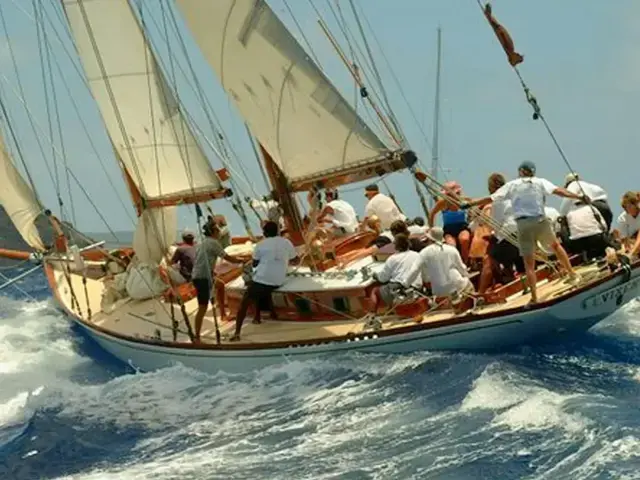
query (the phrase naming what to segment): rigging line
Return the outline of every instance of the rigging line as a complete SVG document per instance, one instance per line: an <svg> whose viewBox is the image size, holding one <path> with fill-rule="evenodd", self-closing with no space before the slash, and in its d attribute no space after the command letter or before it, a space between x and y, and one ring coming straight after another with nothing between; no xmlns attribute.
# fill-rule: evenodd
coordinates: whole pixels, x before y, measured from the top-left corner
<svg viewBox="0 0 640 480"><path fill-rule="evenodd" d="M160 106L161 110L163 105L168 112L170 109L170 100L174 100L178 110L178 115L180 115L179 101L177 97L170 97L169 85L153 51L151 41L149 37L144 14L140 0L137 1L138 16L136 16L132 3L129 3L131 13L136 21L145 46L145 61L149 107L149 114L151 122L151 127L153 139L153 148L156 167L155 169L159 192L162 194L162 180L160 170L160 157L158 147L158 135L152 90L152 74L155 81L159 86L160 93L159 100L165 104ZM178 146L180 158L188 178L192 193L195 193L195 189L191 167L191 163L182 154ZM166 223L165 216L162 214L161 218L163 231L166 231ZM160 232L155 225L156 234L160 239ZM171 125L175 135L175 127ZM187 146L185 141L185 150L188 150ZM177 95L177 91L172 93ZM157 68L152 69L153 65Z"/></svg>
<svg viewBox="0 0 640 480"><path fill-rule="evenodd" d="M284 5L292 19L307 47L311 56L318 66L320 66L319 60L315 53L313 48L302 28L302 27L298 21L289 5L288 0L283 0Z"/></svg>
<svg viewBox="0 0 640 480"><path fill-rule="evenodd" d="M99 153L92 136L89 132L86 124L82 119L75 97L71 92L70 88L64 78L60 64L54 59L54 63L56 66L58 73L63 80L62 83L71 102L73 108L78 118L80 124L99 163L104 175L115 194L125 213L134 225L135 223L128 208L117 189L111 175L107 170L101 154Z"/></svg>
<svg viewBox="0 0 640 480"><path fill-rule="evenodd" d="M5 38L9 51L20 94L19 98L21 98L26 108L26 104L24 100L25 96L24 89L19 71L12 40L9 36L6 19L4 14L4 10L0 1L0 21L5 34ZM31 128L34 133L36 141L42 157L47 168L52 184L54 183L53 173L46 156L42 144L33 124L33 120L31 116L27 115ZM36 198L38 198L35 187L27 168L25 158L21 155L21 159L26 170ZM17 136L12 128L14 140L17 143ZM5 117L9 122L9 116L5 113ZM11 85L3 74L3 76L7 82ZM5 110L3 105L3 110Z"/></svg>
<svg viewBox="0 0 640 480"><path fill-rule="evenodd" d="M173 77L174 87L177 97L178 104L181 105L179 98L177 81L175 69L174 58L171 45L169 41L169 33L164 2L160 2L163 19L163 25L165 36L165 42L167 46L171 65L171 72ZM253 236L251 229L242 206L241 201L237 195L232 198L227 197L226 199L241 218L249 236ZM219 139L219 149L222 154L214 150L221 159L229 156L224 146L222 135L218 133ZM230 175L230 184L234 190L241 190L234 177ZM186 137L185 124L184 121L181 125L186 145ZM151 17L153 22L158 30L160 30L159 26L152 15ZM193 177L191 173L190 180L193 186ZM222 160L223 165L227 165ZM182 72L185 79L186 75ZM218 177L221 185L223 184ZM214 135L216 133L214 128Z"/></svg>
<svg viewBox="0 0 640 480"><path fill-rule="evenodd" d="M419 121L415 112L405 93L399 80L379 40L366 15L367 14L361 13L368 28L371 32L373 38L376 44L396 86L414 121L418 127L423 138L428 147L432 147L431 143L423 127Z"/></svg>
<svg viewBox="0 0 640 480"><path fill-rule="evenodd" d="M403 132L400 129L390 104L386 98L384 86L375 66L373 54L367 55L364 53L354 35L351 31L338 1L336 0L335 10L339 13L335 12L329 0L327 2L349 46L354 59L363 65L365 74L364 76L370 84L376 86L371 90L376 103L381 105L386 116L390 119L392 127L395 129L394 134L400 138L401 142L406 142ZM364 33L362 33L363 39L368 52L369 50ZM375 88L379 89L384 98L382 101L379 94ZM372 83L369 77L374 77ZM352 45L355 44L355 50Z"/></svg>
<svg viewBox="0 0 640 480"><path fill-rule="evenodd" d="M352 59L351 66L352 68L360 70L356 62L364 66L365 72L364 79L368 78L366 71L369 67L367 63L366 58L363 54L357 42L351 42L346 26L346 22L341 21L340 17L330 2L330 0L326 0L329 8L341 32L345 38L351 54ZM372 115L369 109L365 109L370 120L385 136L389 136L391 140L397 143L394 139L394 132L390 132L384 124L383 120ZM321 26L325 31L325 35L328 36L331 43L335 42L334 48L339 49L337 41L320 15L321 21ZM371 97L371 102L376 104L380 102L376 91L373 88L370 93ZM364 61L360 62L360 57L364 57ZM355 50L352 44L355 43ZM385 109L385 104L381 105ZM384 112L387 116L389 112ZM365 86L363 82L361 87Z"/></svg>
<svg viewBox="0 0 640 480"><path fill-rule="evenodd" d="M406 147L407 140L394 113L383 83L382 78L376 64L374 56L369 44L353 0L348 0L359 31L362 38L363 44L368 55L374 75L379 85L381 95L383 100L386 105L390 119L399 135Z"/></svg>
<svg viewBox="0 0 640 480"><path fill-rule="evenodd" d="M41 0L39 0L42 37L44 43L45 53L49 75L53 105L53 109L55 114L60 145L60 149L63 162L66 172L66 180L68 191L68 195L73 223L77 221L75 207L72 194L66 150L62 128L59 106L51 62L51 48L43 18L43 12L45 8Z"/></svg>
<svg viewBox="0 0 640 480"><path fill-rule="evenodd" d="M173 84L173 93L178 106L178 110L181 115L181 103L175 70L174 58L169 40L168 29L164 7L164 3L160 1L160 5L162 17L162 22L167 44L170 68L169 70ZM189 156L189 149L187 143L187 139L186 122L180 122L180 127L185 147L185 158L183 158L183 164L185 164L192 190L195 194L195 185L191 162ZM171 125L175 133L175 126L172 121ZM146 25L141 15L141 18L146 30ZM140 12L142 12L142 8L140 6ZM146 37L150 38L148 33ZM168 92L167 95L172 92ZM196 144L199 149L199 145Z"/></svg>
<svg viewBox="0 0 640 480"><path fill-rule="evenodd" d="M36 29L38 48L38 54L40 62L41 76L45 101L45 108L47 119L49 134L53 143L53 123L51 111L49 93L47 85L45 61L43 53L44 46L41 32L43 24L42 20L39 20L40 16L40 12L37 6L36 0L32 0L32 7L34 12L34 16L36 24ZM60 182L58 167L57 157L54 150L52 148L52 159L54 168L55 184L56 193L62 219L64 220L63 207L63 203L61 195Z"/></svg>
<svg viewBox="0 0 640 480"><path fill-rule="evenodd" d="M218 136L220 131L226 137L226 133L221 122L204 93L204 91L193 66L190 55L179 29L175 13L170 6L168 8L170 15L174 32L177 38L182 52L185 57L194 85L189 82L189 79L178 62L178 67L180 71L192 90L200 99L205 115L216 140L221 141ZM227 142L231 152L232 157L235 158L242 174L245 178L247 184L256 196L258 195L251 182L249 181L250 177L247 172L243 163L239 158L232 144ZM215 151L219 156L224 166L230 170L232 170L229 164L229 159L223 160L218 150ZM201 135L206 136L200 128Z"/></svg>
<svg viewBox="0 0 640 480"><path fill-rule="evenodd" d="M100 71L101 79L104 85L113 109L117 124L124 143L124 147L130 158L133 168L133 173L137 176L138 182L137 187L143 199L147 197L144 188L144 184L137 163L131 141L127 133L121 113L117 103L110 79L108 74L90 22L85 8L83 0L79 0L77 4L88 35L91 46L95 56L96 62ZM128 170L122 161L120 162L125 176L128 172ZM120 155L114 147L114 149L119 157Z"/></svg>
<svg viewBox="0 0 640 480"><path fill-rule="evenodd" d="M117 240L117 238L109 226L109 225L99 211L84 188L79 181L71 169L69 167L69 174L77 183L81 190L87 197L90 202L95 208L97 213L103 220L103 221L109 230L114 236ZM50 142L56 154L60 154L59 153L56 148L52 138L47 138L47 135L43 128L36 122L34 120L34 127L36 130L36 135L40 135ZM4 105L0 97L0 107L4 114ZM5 81L6 81L6 77L2 74L0 74ZM31 115L31 113L26 106L28 115ZM12 130L9 124L10 132ZM74 231L76 231L74 227Z"/></svg>
<svg viewBox="0 0 640 480"><path fill-rule="evenodd" d="M577 175L560 145L555 135L542 112L536 97L532 94L528 86L525 82L516 64L511 66L513 70L516 74L523 90L527 101L533 109L533 120L541 120L547 132L551 138L557 150L568 169L572 174ZM594 216L604 231L607 231L604 221L595 207L589 201L584 203L589 205ZM589 197L578 180L577 185L583 197L589 200ZM486 18L485 9L480 0L476 0L478 7ZM506 46L502 48L506 51ZM494 29L493 25L490 26Z"/></svg>

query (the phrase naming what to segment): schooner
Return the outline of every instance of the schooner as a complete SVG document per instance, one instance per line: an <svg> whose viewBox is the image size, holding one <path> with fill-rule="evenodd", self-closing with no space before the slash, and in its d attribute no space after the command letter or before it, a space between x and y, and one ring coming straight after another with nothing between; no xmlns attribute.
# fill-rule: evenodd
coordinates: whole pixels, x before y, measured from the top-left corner
<svg viewBox="0 0 640 480"><path fill-rule="evenodd" d="M316 64L264 0L175 0L175 4L195 42L256 141L268 179L282 207L289 235L307 260L289 272L286 283L273 294L279 320L245 326L241 342L228 343L234 314L245 288L241 268L223 264L217 265L217 304L206 317L201 343L192 343L191 325L197 305L191 285L176 285L166 266L168 255L176 239L176 207L195 204L199 222L204 218L201 205L238 194L228 187L229 171L212 167L148 37L142 15L133 8L140 2L124 0L62 0L64 11L89 86L107 130L118 165L138 216L132 248L106 252L100 244L75 246L58 219L46 211L58 239L52 248L44 244L35 223L44 210L31 182L20 175L6 147L1 150L0 159L7 186L0 194L0 201L24 239L37 253L59 308L112 355L145 371L177 362L208 371L241 371L270 363L349 351L398 353L437 349L478 350L500 348L567 331L587 329L640 293L639 264L614 269L599 263L579 266L584 282L576 288L564 284L549 261L538 270L540 304L527 308L529 296L520 280L506 285L484 298L484 304L460 311L445 300L409 293L385 314L372 319L368 295L375 282L371 275L383 267L384 254L368 247L375 234L363 231L341 239L328 238L316 249L308 242L315 232L303 220L296 192L319 191L408 169L434 194L440 193L438 182L416 170L416 157L390 121L384 121L389 140L374 132ZM253 243L248 238L228 249L249 259ZM346 61L358 86L363 87L356 68Z"/></svg>

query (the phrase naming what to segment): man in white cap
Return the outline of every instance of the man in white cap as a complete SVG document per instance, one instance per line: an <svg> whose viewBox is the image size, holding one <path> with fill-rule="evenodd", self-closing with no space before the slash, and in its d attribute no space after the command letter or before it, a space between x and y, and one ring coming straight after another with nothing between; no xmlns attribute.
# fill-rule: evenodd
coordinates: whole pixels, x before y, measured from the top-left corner
<svg viewBox="0 0 640 480"><path fill-rule="evenodd" d="M431 228L427 234L427 238L433 242L420 251L420 262L416 262L405 281L405 287L410 287L421 274L423 283L430 283L433 295L444 297L454 296L466 293L471 293L475 290L469 279L469 274L457 248L444 242L444 232L442 228L437 226Z"/></svg>
<svg viewBox="0 0 640 480"><path fill-rule="evenodd" d="M557 238L552 225L545 213L546 196L553 194L561 197L588 202L586 197L570 192L563 188L557 186L545 179L535 176L536 168L534 162L526 161L519 166L519 178L508 182L490 196L460 205L463 210L475 206L480 207L491 203L495 200L509 199L512 203L513 214L516 221L520 253L524 260L527 279L531 294L531 303L537 303L537 278L535 270L535 255L538 242L544 246L552 249L562 266L568 274L570 283L575 284L579 283L579 277L574 271L567 254Z"/></svg>
<svg viewBox="0 0 640 480"><path fill-rule="evenodd" d="M565 189L574 194L581 195L585 195L590 199L591 203L600 213L606 224L606 231L609 231L612 223L613 215L610 207L608 203L608 196L605 190L601 186L586 182L580 179L578 174L574 172L568 174L565 179ZM569 199L564 199L560 207L560 215L565 216L571 211L586 205L586 203Z"/></svg>

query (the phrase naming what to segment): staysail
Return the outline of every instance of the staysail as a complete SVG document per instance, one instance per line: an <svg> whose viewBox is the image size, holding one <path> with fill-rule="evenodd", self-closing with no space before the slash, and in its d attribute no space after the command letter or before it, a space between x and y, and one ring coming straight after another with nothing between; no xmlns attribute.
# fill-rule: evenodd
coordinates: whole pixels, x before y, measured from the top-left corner
<svg viewBox="0 0 640 480"><path fill-rule="evenodd" d="M293 188L346 171L380 164L385 158L390 162L390 150L366 124L333 85L290 33L264 0L176 0L177 5L198 45L253 133L289 180ZM395 168L402 168L402 163L398 162Z"/></svg>
<svg viewBox="0 0 640 480"><path fill-rule="evenodd" d="M45 248L35 223L36 219L42 213L42 208L30 186L26 183L22 176L13 163L4 143L0 136L0 176L3 180L0 190L0 204L6 211L17 230L28 245L37 250L44 252Z"/></svg>
<svg viewBox="0 0 640 480"><path fill-rule="evenodd" d="M93 95L97 103L119 160L128 178L147 207L202 201L223 195L225 190L181 113L179 105L158 64L128 0L63 0L64 9Z"/></svg>

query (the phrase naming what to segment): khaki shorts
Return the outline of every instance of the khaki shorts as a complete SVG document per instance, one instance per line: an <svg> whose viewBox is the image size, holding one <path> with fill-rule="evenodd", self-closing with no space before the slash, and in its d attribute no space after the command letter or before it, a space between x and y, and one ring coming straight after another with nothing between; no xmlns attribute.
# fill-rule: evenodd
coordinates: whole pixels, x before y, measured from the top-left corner
<svg viewBox="0 0 640 480"><path fill-rule="evenodd" d="M545 217L532 217L517 220L519 250L522 257L534 255L538 242L545 247L550 248L553 243L557 241L557 239L550 221Z"/></svg>

